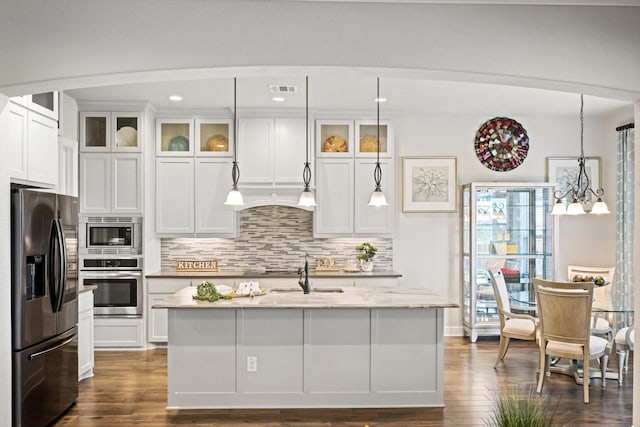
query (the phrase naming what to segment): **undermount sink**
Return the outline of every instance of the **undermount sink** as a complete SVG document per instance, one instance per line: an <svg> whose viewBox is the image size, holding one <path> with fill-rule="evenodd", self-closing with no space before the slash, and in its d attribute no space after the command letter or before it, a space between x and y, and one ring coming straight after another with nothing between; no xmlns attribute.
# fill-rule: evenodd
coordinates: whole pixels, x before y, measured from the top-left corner
<svg viewBox="0 0 640 427"><path fill-rule="evenodd" d="M310 293L343 293L343 288L313 288ZM302 293L302 288L271 288L269 292L276 293L283 293L287 292L298 293Z"/></svg>

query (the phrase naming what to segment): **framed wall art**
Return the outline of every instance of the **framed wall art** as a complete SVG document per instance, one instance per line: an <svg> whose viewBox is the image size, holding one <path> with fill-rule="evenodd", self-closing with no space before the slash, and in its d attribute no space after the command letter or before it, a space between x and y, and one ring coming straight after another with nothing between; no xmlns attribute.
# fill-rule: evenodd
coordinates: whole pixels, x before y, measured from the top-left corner
<svg viewBox="0 0 640 427"><path fill-rule="evenodd" d="M402 157L402 186L403 212L457 212L457 162L456 157Z"/></svg>
<svg viewBox="0 0 640 427"><path fill-rule="evenodd" d="M570 187L575 184L579 173L578 157L549 157L547 160L547 181L557 183L557 194L562 195L566 193ZM588 176L590 181L588 184L591 188L596 189L600 187L600 157L592 157L590 158L585 158L585 171ZM587 200L591 203L592 194L587 194ZM584 187L587 183L583 183ZM566 201L571 203L571 200Z"/></svg>

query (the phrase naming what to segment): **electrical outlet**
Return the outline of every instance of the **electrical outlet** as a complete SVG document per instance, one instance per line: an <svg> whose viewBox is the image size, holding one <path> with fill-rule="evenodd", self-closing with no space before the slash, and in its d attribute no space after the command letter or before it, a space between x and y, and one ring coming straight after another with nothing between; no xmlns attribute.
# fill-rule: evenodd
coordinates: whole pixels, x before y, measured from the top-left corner
<svg viewBox="0 0 640 427"><path fill-rule="evenodd" d="M255 356L248 356L247 359L247 372L257 372L257 357Z"/></svg>

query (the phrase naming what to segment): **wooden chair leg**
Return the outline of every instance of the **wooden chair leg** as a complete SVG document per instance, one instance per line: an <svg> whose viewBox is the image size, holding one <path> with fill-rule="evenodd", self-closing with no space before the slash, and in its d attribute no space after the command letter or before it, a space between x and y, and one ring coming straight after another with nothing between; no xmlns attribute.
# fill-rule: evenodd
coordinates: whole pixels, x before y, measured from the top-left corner
<svg viewBox="0 0 640 427"><path fill-rule="evenodd" d="M583 395L584 403L589 403L589 385L590 381L589 376L589 355L585 353L583 357Z"/></svg>
<svg viewBox="0 0 640 427"><path fill-rule="evenodd" d="M510 338L503 335L501 335L500 338L500 342L497 360L496 361L494 365L494 369L496 368L498 364L505 356L509 346Z"/></svg>

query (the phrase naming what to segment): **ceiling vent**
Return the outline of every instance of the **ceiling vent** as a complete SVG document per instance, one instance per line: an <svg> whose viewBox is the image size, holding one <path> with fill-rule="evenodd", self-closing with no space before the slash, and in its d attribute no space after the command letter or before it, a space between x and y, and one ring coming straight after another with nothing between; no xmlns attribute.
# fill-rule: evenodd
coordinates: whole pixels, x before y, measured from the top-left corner
<svg viewBox="0 0 640 427"><path fill-rule="evenodd" d="M294 85L269 85L269 91L272 93L296 93L298 88Z"/></svg>

